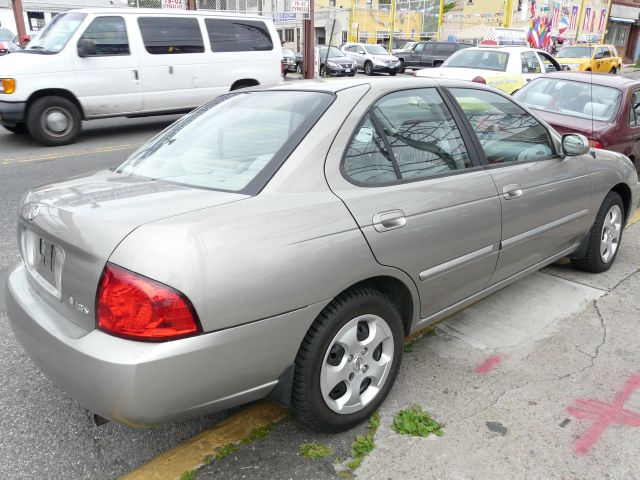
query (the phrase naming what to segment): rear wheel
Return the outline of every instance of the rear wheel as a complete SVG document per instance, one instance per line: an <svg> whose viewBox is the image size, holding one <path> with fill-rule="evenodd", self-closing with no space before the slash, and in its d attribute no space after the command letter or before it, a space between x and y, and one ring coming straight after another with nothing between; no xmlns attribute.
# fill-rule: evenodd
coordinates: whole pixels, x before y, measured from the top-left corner
<svg viewBox="0 0 640 480"><path fill-rule="evenodd" d="M404 60L401 59L400 62L400 67L398 69L398 73L404 73L406 68L405 69L405 64Z"/></svg>
<svg viewBox="0 0 640 480"><path fill-rule="evenodd" d="M32 137L40 143L50 146L56 146L69 144L74 142L80 134L82 117L78 108L72 101L62 97L49 96L38 99L30 105L27 115L27 128Z"/></svg>
<svg viewBox="0 0 640 480"><path fill-rule="evenodd" d="M297 63L296 68L296 73L298 74L302 74L302 65L301 63Z"/></svg>
<svg viewBox="0 0 640 480"><path fill-rule="evenodd" d="M586 253L583 258L576 258L571 260L573 266L581 270L598 273L608 270L614 262L619 250L622 237L625 216L623 203L620 195L615 192L609 192L603 202L597 215L596 220L588 235L588 244Z"/></svg>
<svg viewBox="0 0 640 480"><path fill-rule="evenodd" d="M293 408L298 421L315 430L338 432L349 429L367 419L381 404L392 387L401 363L404 334L400 313L394 303L383 293L369 288L358 288L339 295L323 311L313 323L304 339L296 357L293 396Z"/></svg>
<svg viewBox="0 0 640 480"><path fill-rule="evenodd" d="M395 70L390 70L389 73L390 76L395 76L397 73L397 71Z"/></svg>
<svg viewBox="0 0 640 480"><path fill-rule="evenodd" d="M23 123L18 123L14 126L3 126L5 129L14 134L23 135L28 133L27 126Z"/></svg>
<svg viewBox="0 0 640 480"><path fill-rule="evenodd" d="M329 76L329 74L327 69L323 64L320 68L320 77L321 77L325 78Z"/></svg>
<svg viewBox="0 0 640 480"><path fill-rule="evenodd" d="M367 61L364 65L364 72L365 74L370 76L373 75L373 67L371 62Z"/></svg>
<svg viewBox="0 0 640 480"><path fill-rule="evenodd" d="M441 61L436 61L434 62L433 63L433 67L436 68L441 66L443 62Z"/></svg>

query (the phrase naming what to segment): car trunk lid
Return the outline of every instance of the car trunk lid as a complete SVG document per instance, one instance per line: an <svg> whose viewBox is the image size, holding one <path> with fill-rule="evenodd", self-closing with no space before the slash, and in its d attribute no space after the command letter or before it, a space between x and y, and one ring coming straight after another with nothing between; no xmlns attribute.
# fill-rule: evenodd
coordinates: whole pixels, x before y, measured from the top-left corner
<svg viewBox="0 0 640 480"><path fill-rule="evenodd" d="M28 193L18 227L19 246L34 288L55 310L84 328L93 329L95 325L95 301L97 288L104 266L114 249L128 234L141 225L180 214L249 198L245 195L182 186L166 182L131 176L126 176L107 171L41 187Z"/></svg>

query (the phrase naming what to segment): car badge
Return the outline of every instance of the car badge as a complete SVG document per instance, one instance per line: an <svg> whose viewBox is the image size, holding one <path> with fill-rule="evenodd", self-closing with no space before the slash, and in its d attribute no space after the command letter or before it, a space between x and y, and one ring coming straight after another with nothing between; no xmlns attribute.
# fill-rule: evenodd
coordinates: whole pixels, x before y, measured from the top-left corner
<svg viewBox="0 0 640 480"><path fill-rule="evenodd" d="M22 213L23 218L28 221L33 221L37 216L41 208L41 204L32 202L29 202L23 206Z"/></svg>

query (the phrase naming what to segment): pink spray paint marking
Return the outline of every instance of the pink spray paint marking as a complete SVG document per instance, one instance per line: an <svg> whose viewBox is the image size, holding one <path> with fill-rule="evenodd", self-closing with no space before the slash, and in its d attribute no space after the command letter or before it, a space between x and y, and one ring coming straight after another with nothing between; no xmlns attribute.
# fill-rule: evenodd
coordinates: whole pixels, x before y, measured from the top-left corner
<svg viewBox="0 0 640 480"><path fill-rule="evenodd" d="M600 438L609 425L620 425L636 427L640 427L640 414L624 409L624 405L633 393L640 388L640 374L636 374L629 379L622 391L617 394L612 403L608 403L601 401L592 399L582 400L576 400L568 409L570 414L579 419L587 419L593 422L583 436L576 441L575 446L576 453L581 456L586 455L593 446Z"/></svg>
<svg viewBox="0 0 640 480"><path fill-rule="evenodd" d="M482 375L486 374L496 366L502 363L502 358L498 355L493 355L489 357L475 368L475 373Z"/></svg>

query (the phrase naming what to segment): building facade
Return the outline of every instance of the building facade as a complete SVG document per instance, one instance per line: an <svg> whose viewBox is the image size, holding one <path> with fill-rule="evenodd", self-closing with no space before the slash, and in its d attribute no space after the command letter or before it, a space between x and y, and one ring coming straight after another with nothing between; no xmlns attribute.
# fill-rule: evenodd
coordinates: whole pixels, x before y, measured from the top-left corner
<svg viewBox="0 0 640 480"><path fill-rule="evenodd" d="M605 42L615 45L619 55L623 56L626 61L637 61L640 54L639 48L640 34L640 0L614 0L612 3L611 12L607 26L607 30L605 38Z"/></svg>

